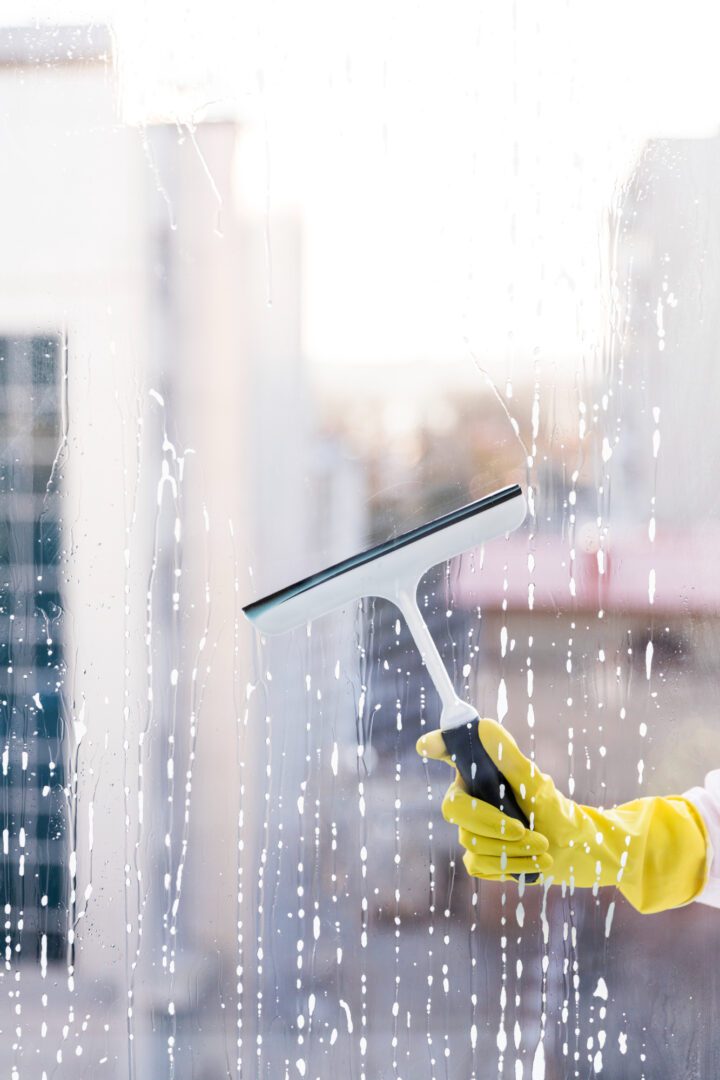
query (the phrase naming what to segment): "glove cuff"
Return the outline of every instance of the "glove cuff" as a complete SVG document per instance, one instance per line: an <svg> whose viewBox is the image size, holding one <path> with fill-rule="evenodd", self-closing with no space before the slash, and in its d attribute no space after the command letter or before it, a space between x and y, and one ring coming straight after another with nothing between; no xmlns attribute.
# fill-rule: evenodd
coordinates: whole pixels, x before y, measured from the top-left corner
<svg viewBox="0 0 720 1080"><path fill-rule="evenodd" d="M682 795L642 799L618 808L613 813L621 827L628 827L627 860L618 884L619 890L637 910L643 913L653 913L686 905L696 899L706 886L709 870L709 839L704 820L694 804Z"/></svg>

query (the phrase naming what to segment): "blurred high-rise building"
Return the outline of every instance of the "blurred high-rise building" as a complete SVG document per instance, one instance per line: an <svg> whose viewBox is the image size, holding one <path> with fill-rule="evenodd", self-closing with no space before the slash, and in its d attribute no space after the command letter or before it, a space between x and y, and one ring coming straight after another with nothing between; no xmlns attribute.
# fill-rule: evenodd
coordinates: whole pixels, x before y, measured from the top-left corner
<svg viewBox="0 0 720 1080"><path fill-rule="evenodd" d="M300 339L301 230L292 215L273 223L272 305L267 303L266 224L244 215L237 194L238 122L130 127L119 121L110 35L101 27L29 27L0 33L0 226L3 237L0 298L0 563L2 792L2 894L6 921L4 983L22 995L22 1021L14 1044L3 1029L0 1069L8 1073L23 1041L38 1047L37 1073L76 1056L106 1066L105 1076L153 1076L156 1064L177 1055L199 1007L192 990L212 985L218 1000L206 1032L224 1016L221 1005L236 966L240 707L249 668L249 639L238 606L258 589L252 567L312 562L317 528L306 511L319 484L328 499L348 497L348 489L328 481L343 466L341 449L313 441L313 417L304 384ZM192 1046L193 1067L207 1074L234 1049L234 1030ZM357 516L344 514L337 545L357 547ZM292 535L276 528L278 506Z"/></svg>

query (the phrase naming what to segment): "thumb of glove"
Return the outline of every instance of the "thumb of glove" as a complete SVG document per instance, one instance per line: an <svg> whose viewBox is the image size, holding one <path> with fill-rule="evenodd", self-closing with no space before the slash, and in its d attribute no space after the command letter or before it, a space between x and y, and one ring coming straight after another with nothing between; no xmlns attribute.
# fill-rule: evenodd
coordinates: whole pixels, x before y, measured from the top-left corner
<svg viewBox="0 0 720 1080"><path fill-rule="evenodd" d="M520 806L527 815L532 811L535 796L542 785L549 780L534 763L523 755L511 734L494 720L484 718L479 721L478 736L489 757L501 772L513 790ZM436 729L420 737L416 744L416 752L425 760L440 760L454 768L453 762L445 744L442 729Z"/></svg>
<svg viewBox="0 0 720 1080"><path fill-rule="evenodd" d="M453 764L449 755L440 729L436 729L421 736L416 743L416 752L425 760L431 759L444 761L448 764L452 766Z"/></svg>

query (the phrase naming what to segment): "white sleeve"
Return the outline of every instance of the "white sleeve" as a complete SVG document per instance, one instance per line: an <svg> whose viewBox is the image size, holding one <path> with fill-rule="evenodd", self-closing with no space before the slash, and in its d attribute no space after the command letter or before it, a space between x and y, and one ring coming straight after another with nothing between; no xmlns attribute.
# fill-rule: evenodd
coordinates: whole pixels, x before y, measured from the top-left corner
<svg viewBox="0 0 720 1080"><path fill-rule="evenodd" d="M697 902L720 908L720 857L715 857L715 853L720 854L720 769L711 772L706 776L704 787L695 787L684 793L684 797L693 804L704 821L709 838L708 853L708 880L702 892L695 898Z"/></svg>

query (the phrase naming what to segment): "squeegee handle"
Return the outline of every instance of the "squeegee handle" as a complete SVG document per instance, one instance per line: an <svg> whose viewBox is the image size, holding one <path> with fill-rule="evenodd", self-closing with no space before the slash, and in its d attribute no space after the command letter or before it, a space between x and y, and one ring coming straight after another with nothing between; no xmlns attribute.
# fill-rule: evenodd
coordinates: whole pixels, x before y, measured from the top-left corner
<svg viewBox="0 0 720 1080"><path fill-rule="evenodd" d="M442 730L442 734L447 749L462 779L468 794L497 808L509 817L517 819L528 829L530 823L519 805L512 788L490 757L481 742L478 729L479 719L475 718L456 727ZM525 874L525 880L530 883L537 881L539 874Z"/></svg>

